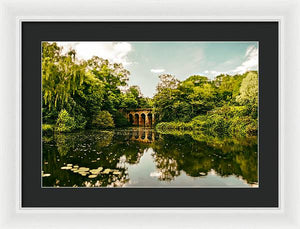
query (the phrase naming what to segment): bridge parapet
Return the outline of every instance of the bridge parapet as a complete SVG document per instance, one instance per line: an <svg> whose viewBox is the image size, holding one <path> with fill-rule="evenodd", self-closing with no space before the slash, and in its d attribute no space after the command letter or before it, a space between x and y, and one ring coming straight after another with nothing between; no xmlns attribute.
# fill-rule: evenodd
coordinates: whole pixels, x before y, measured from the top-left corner
<svg viewBox="0 0 300 229"><path fill-rule="evenodd" d="M138 111L136 112L143 111L153 111L153 108L137 108L133 109L126 109L127 112Z"/></svg>

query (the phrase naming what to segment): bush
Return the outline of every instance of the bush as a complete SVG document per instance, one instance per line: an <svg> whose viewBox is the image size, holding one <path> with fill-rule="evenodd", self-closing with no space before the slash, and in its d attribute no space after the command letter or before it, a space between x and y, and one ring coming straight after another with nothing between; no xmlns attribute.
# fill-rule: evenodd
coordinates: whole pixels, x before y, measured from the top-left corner
<svg viewBox="0 0 300 229"><path fill-rule="evenodd" d="M215 109L209 112L205 115L196 116L192 121L188 122L163 122L159 123L156 127L158 131L164 132L172 130L181 131L193 131L202 132L203 134L210 135L215 137L236 136L234 137L256 136L258 127L257 120L252 117L248 110L246 106L226 106L228 105Z"/></svg>
<svg viewBox="0 0 300 229"><path fill-rule="evenodd" d="M100 111L94 118L92 122L93 127L100 128L113 128L115 126L114 123L112 116L108 111Z"/></svg>
<svg viewBox="0 0 300 229"><path fill-rule="evenodd" d="M52 134L54 131L54 125L50 124L42 124L42 130L43 134Z"/></svg>
<svg viewBox="0 0 300 229"><path fill-rule="evenodd" d="M85 117L79 114L78 114L75 119L75 128L78 129L84 129L86 127L87 121Z"/></svg>
<svg viewBox="0 0 300 229"><path fill-rule="evenodd" d="M198 116L197 116L191 121L192 123L193 130L202 131L204 130L204 125L206 120L206 116L204 115L200 115Z"/></svg>
<svg viewBox="0 0 300 229"><path fill-rule="evenodd" d="M189 122L190 123L178 122L162 122L156 125L156 129L160 131L171 130L192 130L193 128L193 123Z"/></svg>
<svg viewBox="0 0 300 229"><path fill-rule="evenodd" d="M214 136L222 137L230 134L228 132L230 124L230 120L229 120L225 117L221 115L215 114L208 116L203 126L205 132Z"/></svg>
<svg viewBox="0 0 300 229"><path fill-rule="evenodd" d="M113 119L114 119L115 126L118 127L127 127L131 125L130 122L128 122L127 118L120 112L116 112L114 115Z"/></svg>
<svg viewBox="0 0 300 229"><path fill-rule="evenodd" d="M230 128L230 131L232 135L236 135L249 137L250 136L257 136L258 126L257 120L253 119L249 116L245 116L243 117L237 117L232 120L232 124Z"/></svg>
<svg viewBox="0 0 300 229"><path fill-rule="evenodd" d="M64 108L63 110L61 110L58 116L58 118L56 124L56 130L59 132L70 132L76 129L76 123L73 117L72 118Z"/></svg>

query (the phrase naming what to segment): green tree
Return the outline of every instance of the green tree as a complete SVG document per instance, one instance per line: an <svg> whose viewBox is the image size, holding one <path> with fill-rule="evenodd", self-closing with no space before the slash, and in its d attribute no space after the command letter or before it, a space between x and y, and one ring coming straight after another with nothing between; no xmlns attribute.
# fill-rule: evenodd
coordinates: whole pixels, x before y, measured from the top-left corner
<svg viewBox="0 0 300 229"><path fill-rule="evenodd" d="M205 83L200 86L195 86L191 92L188 96L188 100L191 105L191 117L194 117L198 115L205 114L216 106L216 92L214 87L209 83Z"/></svg>
<svg viewBox="0 0 300 229"><path fill-rule="evenodd" d="M127 85L128 77L130 72L124 68L122 64L111 63L107 60L98 57L94 57L88 61L87 68L92 70L91 71L95 76L95 77L102 81L104 85L104 89L103 94L104 94L103 103L102 109L108 111L112 113L116 112L120 107L122 94L120 88Z"/></svg>
<svg viewBox="0 0 300 229"><path fill-rule="evenodd" d="M140 88L136 85L132 85L134 86L131 86L123 93L121 97L121 101L120 108L126 109L130 109L141 108L151 107L151 99L147 98L145 98L142 94Z"/></svg>
<svg viewBox="0 0 300 229"><path fill-rule="evenodd" d="M244 105L248 105L249 104L257 106L258 102L258 77L257 73L253 72L249 72L245 78L243 80L240 89L240 94L237 98L237 101L242 104Z"/></svg>
<svg viewBox="0 0 300 229"><path fill-rule="evenodd" d="M59 132L70 132L76 129L76 124L74 118L70 116L66 110L64 109L62 110L61 110L58 116L58 118L56 124L56 130Z"/></svg>
<svg viewBox="0 0 300 229"><path fill-rule="evenodd" d="M218 75L215 80L210 80L206 77L197 75L192 76L181 82L176 83L176 88L174 85L174 78L165 75L166 83L161 83L153 100L156 113L159 115L158 121L160 122L157 126L158 129L183 130L196 130L209 135L222 137L225 136L253 136L257 135L257 129L258 79L257 72L253 71L238 75Z"/></svg>
<svg viewBox="0 0 300 229"><path fill-rule="evenodd" d="M163 74L159 76L160 81L157 86L157 88L156 88L158 92L159 92L164 89L176 89L180 81L176 79L173 75L169 74Z"/></svg>
<svg viewBox="0 0 300 229"><path fill-rule="evenodd" d="M113 128L114 126L114 122L111 114L107 111L100 111L94 118L92 122L92 125L97 128Z"/></svg>
<svg viewBox="0 0 300 229"><path fill-rule="evenodd" d="M249 72L245 78L243 80L240 89L240 94L236 99L240 104L245 105L248 107L250 112L253 117L253 118L257 118L258 106L258 76L257 72Z"/></svg>
<svg viewBox="0 0 300 229"><path fill-rule="evenodd" d="M120 116L118 111L121 107L123 100L125 100L125 104L133 107L134 100L137 96L133 96L133 101L130 101L131 95L126 97L121 91L120 87L127 86L129 71L124 68L121 64L111 63L107 60L98 57L94 57L87 61L77 60L75 51L71 50L64 54L61 48L55 43L43 42L42 67L43 107L42 105L43 119L43 123L48 124L56 124L59 113L62 109L66 110L70 116L74 117L76 129L81 129L87 127L91 127L94 117L98 115L100 111L107 110L116 119L123 121ZM138 96L137 104L144 102L142 96ZM130 94L134 94L133 87Z"/></svg>
<svg viewBox="0 0 300 229"><path fill-rule="evenodd" d="M92 118L99 112L100 112L103 106L104 102L105 93L104 86L103 82L97 78L96 78L94 74L90 72L87 72L86 75L85 80L83 83L76 92L72 96L73 102L74 100L73 108L71 108L72 112L70 113L74 112L75 117L81 116L85 117L86 121L88 122L88 126L92 125L91 124Z"/></svg>
<svg viewBox="0 0 300 229"><path fill-rule="evenodd" d="M62 50L55 42L53 43L43 42L42 45L43 52L42 53L42 85L43 101L51 110L51 107L56 107L63 108L64 104L66 104L71 96L80 86L83 82L85 77L85 62L76 63L76 55L74 50L69 51L66 55L62 55Z"/></svg>
<svg viewBox="0 0 300 229"><path fill-rule="evenodd" d="M236 104L236 98L239 94L240 92L240 88L242 80L245 78L246 74L238 75L232 75L234 76L221 74L222 75L217 76L213 83L216 87L217 98L216 105L218 106L222 106L226 104Z"/></svg>
<svg viewBox="0 0 300 229"><path fill-rule="evenodd" d="M176 118L175 113L176 106L174 106L174 104L177 100L178 94L180 91L176 89L165 88L161 90L155 95L153 100L154 104L155 111L157 115L156 117L158 118L157 121L161 121L165 122L170 121L174 121ZM180 115L181 113L177 114L176 115Z"/></svg>

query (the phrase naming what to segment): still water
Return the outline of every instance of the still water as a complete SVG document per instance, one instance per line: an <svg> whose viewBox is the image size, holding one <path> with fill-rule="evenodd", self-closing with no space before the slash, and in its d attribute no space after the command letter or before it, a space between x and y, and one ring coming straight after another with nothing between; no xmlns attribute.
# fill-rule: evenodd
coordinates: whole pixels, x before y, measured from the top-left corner
<svg viewBox="0 0 300 229"><path fill-rule="evenodd" d="M238 139L220 139L205 137L195 133L159 133L152 129L138 128L129 128L127 129L118 129L111 131L102 131L94 130L65 134L59 134L52 136L43 136L42 181L43 187L258 187L258 171L257 138Z"/></svg>

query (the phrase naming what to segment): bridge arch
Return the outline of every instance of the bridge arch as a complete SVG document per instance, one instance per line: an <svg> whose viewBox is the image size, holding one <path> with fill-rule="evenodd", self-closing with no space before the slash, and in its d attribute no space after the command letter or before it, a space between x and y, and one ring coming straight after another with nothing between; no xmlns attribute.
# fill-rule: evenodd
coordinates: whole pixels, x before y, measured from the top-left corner
<svg viewBox="0 0 300 229"><path fill-rule="evenodd" d="M149 121L149 125L152 126L153 124L153 114L152 113L148 113L147 116L147 117Z"/></svg>
<svg viewBox="0 0 300 229"><path fill-rule="evenodd" d="M133 125L137 125L138 127L139 123L139 114L135 113L137 114L134 114L134 120Z"/></svg>
<svg viewBox="0 0 300 229"><path fill-rule="evenodd" d="M134 118L132 114L129 114L128 118L128 122L129 121L132 126L134 122Z"/></svg>
<svg viewBox="0 0 300 229"><path fill-rule="evenodd" d="M138 109L128 110L124 111L127 113L127 118L130 123L135 126L142 126L149 127L153 126L155 121L154 116L155 118L155 114L152 109L153 108L148 108L142 109L144 108L140 108Z"/></svg>
<svg viewBox="0 0 300 229"><path fill-rule="evenodd" d="M140 126L145 126L146 124L146 115L143 113L141 113L140 118Z"/></svg>

